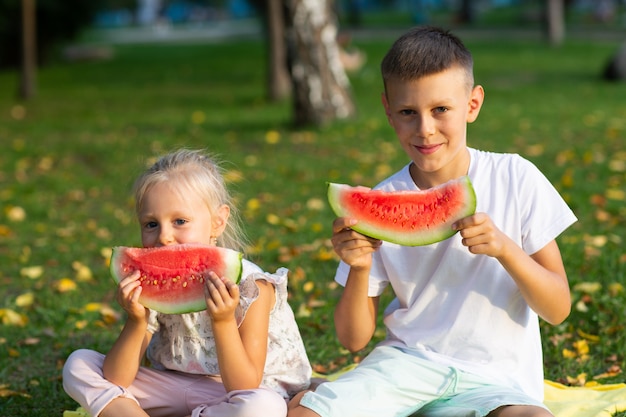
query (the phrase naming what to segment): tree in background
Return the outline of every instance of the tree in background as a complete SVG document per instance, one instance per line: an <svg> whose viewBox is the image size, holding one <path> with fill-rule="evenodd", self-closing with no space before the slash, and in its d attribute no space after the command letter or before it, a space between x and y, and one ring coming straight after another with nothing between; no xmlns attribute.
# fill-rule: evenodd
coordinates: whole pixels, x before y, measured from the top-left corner
<svg viewBox="0 0 626 417"><path fill-rule="evenodd" d="M338 27L337 19L332 0L309 1L303 0L285 0L287 12L287 31L288 57L291 77L293 85L294 121L296 125L322 125L333 120L349 118L355 114L356 110L351 93L350 83L343 66L337 41Z"/></svg>
<svg viewBox="0 0 626 417"><path fill-rule="evenodd" d="M269 100L274 101L278 101L289 97L292 90L292 86L288 63L288 52L286 34L286 10L282 0L251 0L251 2L263 17L264 32L266 37L267 59L267 95Z"/></svg>
<svg viewBox="0 0 626 417"><path fill-rule="evenodd" d="M35 77L37 64L36 58L37 54L36 35L36 0L21 0L22 10L22 31L21 35L22 39L21 46L22 55L20 87L19 92L20 97L24 99L29 99L35 95L36 87Z"/></svg>
<svg viewBox="0 0 626 417"><path fill-rule="evenodd" d="M343 66L340 55L340 48L337 42L338 23L333 0L304 1L300 0L254 0L253 3L263 15L268 53L268 97L272 100L280 100L292 95L294 114L294 124L298 126L309 125L322 125L333 120L351 117L356 111L350 89L350 83Z"/></svg>
<svg viewBox="0 0 626 417"><path fill-rule="evenodd" d="M546 19L548 39L551 45L556 46L561 45L565 37L565 5L564 0L547 0L546 5Z"/></svg>
<svg viewBox="0 0 626 417"><path fill-rule="evenodd" d="M60 42L73 39L79 34L81 30L91 24L96 12L103 3L99 0L37 0L36 4L37 58L37 63L46 63L51 56L54 49ZM0 0L0 68L19 68L21 61L22 8L20 0Z"/></svg>

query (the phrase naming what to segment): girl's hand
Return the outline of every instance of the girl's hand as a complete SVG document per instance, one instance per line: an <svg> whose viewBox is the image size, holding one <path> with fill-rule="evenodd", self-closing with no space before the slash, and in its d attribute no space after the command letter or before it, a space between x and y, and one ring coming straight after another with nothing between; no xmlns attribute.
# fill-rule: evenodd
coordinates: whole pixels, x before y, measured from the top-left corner
<svg viewBox="0 0 626 417"><path fill-rule="evenodd" d="M118 285L117 296L116 295L117 301L126 312L129 320L133 320L138 322L147 321L149 310L139 303L139 298L141 294L142 290L139 279L140 275L140 271L136 271L123 279L122 279Z"/></svg>
<svg viewBox="0 0 626 417"><path fill-rule="evenodd" d="M226 278L219 277L212 271L206 279L205 292L207 311L213 322L225 321L234 319L234 314L239 302L240 295L238 285Z"/></svg>
<svg viewBox="0 0 626 417"><path fill-rule="evenodd" d="M365 236L351 229L358 221L352 218L340 217L333 222L333 235L331 239L334 250L341 259L352 268L361 269L368 269L371 265L371 254L381 246L383 241Z"/></svg>
<svg viewBox="0 0 626 417"><path fill-rule="evenodd" d="M454 230L460 231L462 239L462 244L467 247L471 253L478 254L482 254L496 258L502 257L506 249L506 246L510 239L496 227L491 218L485 213L475 213L474 215L467 217L456 222L453 226Z"/></svg>

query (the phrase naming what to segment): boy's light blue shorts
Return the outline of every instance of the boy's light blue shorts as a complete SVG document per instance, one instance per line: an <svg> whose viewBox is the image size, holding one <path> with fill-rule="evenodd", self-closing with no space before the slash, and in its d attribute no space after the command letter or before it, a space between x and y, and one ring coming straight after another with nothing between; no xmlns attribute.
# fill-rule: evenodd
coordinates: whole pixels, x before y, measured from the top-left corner
<svg viewBox="0 0 626 417"><path fill-rule="evenodd" d="M374 349L358 367L341 376L335 381L323 383L313 392L307 392L299 403L323 417L405 417L409 416L432 417L483 417L499 407L509 405L532 405L546 409L545 405L518 390L493 384L477 376L446 366L434 363L406 353L394 347L380 346Z"/></svg>

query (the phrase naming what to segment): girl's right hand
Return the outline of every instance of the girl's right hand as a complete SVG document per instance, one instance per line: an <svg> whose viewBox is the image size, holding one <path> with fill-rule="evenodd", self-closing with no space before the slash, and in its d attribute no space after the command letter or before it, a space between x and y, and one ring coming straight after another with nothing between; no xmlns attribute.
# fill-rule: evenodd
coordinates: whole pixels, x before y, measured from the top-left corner
<svg viewBox="0 0 626 417"><path fill-rule="evenodd" d="M139 298L141 294L142 290L139 279L140 275L140 271L136 271L131 274L120 281L118 285L117 296L117 300L120 305L126 312L129 320L139 321L147 321L149 310L139 303Z"/></svg>
<svg viewBox="0 0 626 417"><path fill-rule="evenodd" d="M342 261L349 265L352 268L363 269L371 267L371 256L382 244L381 240L368 237L354 231L351 227L357 223L356 219L344 217L338 217L333 223L333 235L331 239L332 244L335 251Z"/></svg>

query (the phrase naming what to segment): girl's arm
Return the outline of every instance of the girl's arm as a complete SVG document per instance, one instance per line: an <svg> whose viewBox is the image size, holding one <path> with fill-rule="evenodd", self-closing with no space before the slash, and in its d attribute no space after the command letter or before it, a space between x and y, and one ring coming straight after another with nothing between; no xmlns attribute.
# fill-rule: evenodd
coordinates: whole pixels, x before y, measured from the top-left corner
<svg viewBox="0 0 626 417"><path fill-rule="evenodd" d="M252 304L246 313L244 321L238 329L234 313L239 301L239 287L228 280L224 280L214 277L208 287L210 297L207 298L208 312L212 319L212 325L215 338L218 362L221 374L222 381L227 391L258 388L262 382L267 352L270 313L275 303L275 293L274 286L266 281L260 280L255 281L259 289L259 296Z"/></svg>
<svg viewBox="0 0 626 417"><path fill-rule="evenodd" d="M151 333L147 332L149 310L138 302L141 291L141 287L139 283L139 272L135 272L121 281L118 286L117 298L119 303L126 312L128 317L123 329L113 346L104 359L103 371L104 377L113 383L125 387L129 387L135 378L151 337Z"/></svg>
<svg viewBox="0 0 626 417"><path fill-rule="evenodd" d="M557 243L553 240L537 252L529 256L513 241L495 226L488 215L484 213L477 213L456 223L455 228L460 231L463 244L468 247L471 253L488 255L497 259L515 281L522 295L528 304L538 315L551 324L558 324L565 320L571 311L571 297L566 273Z"/></svg>
<svg viewBox="0 0 626 417"><path fill-rule="evenodd" d="M125 324L123 329L113 346L106 356L104 361L103 370L104 377L111 382L122 387L127 387L131 385L135 378L152 335L146 330L147 324L145 323L128 320Z"/></svg>

